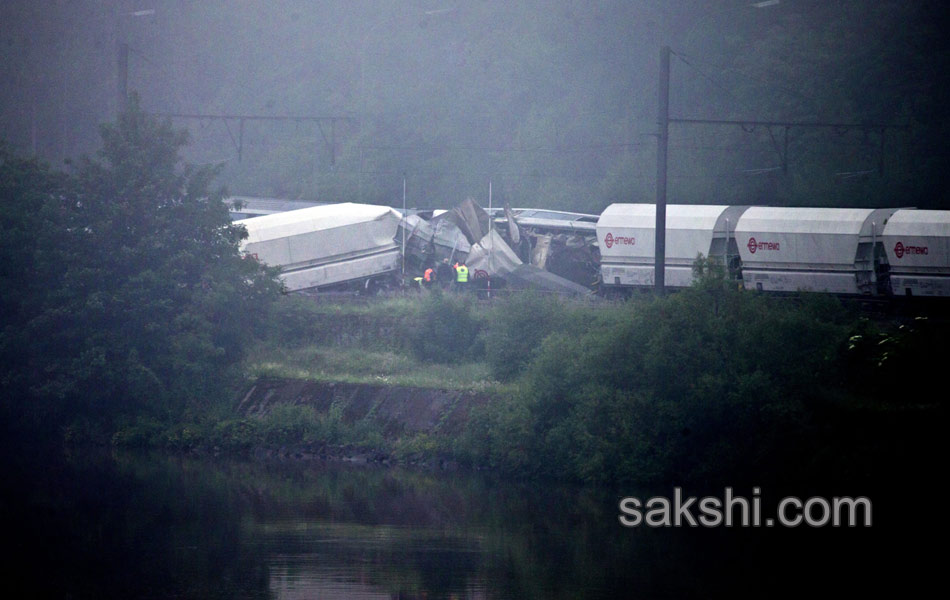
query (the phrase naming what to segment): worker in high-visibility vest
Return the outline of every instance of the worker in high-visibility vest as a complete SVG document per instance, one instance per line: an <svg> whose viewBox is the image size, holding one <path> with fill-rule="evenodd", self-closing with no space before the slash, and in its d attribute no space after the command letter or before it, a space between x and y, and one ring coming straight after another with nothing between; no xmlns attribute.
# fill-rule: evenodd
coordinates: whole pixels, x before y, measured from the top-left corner
<svg viewBox="0 0 950 600"><path fill-rule="evenodd" d="M424 271L423 278L424 283L425 287L431 287L431 285L435 279L435 270L430 267Z"/></svg>
<svg viewBox="0 0 950 600"><path fill-rule="evenodd" d="M468 268L463 261L456 266L456 285L457 289L463 289L468 282L469 272Z"/></svg>

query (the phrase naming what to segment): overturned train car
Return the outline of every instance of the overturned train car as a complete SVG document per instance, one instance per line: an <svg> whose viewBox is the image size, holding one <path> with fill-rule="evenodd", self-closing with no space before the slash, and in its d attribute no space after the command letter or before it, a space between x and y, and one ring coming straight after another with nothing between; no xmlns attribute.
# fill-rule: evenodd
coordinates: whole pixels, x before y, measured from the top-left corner
<svg viewBox="0 0 950 600"><path fill-rule="evenodd" d="M729 275L745 288L769 292L809 291L858 296L907 296L950 297L950 211L926 211L910 209L858 209L677 205L667 206L665 282L672 289L690 286L693 280L692 265L699 253L727 267ZM597 225L603 291L609 294L654 286L655 206L651 204L613 204L602 213Z"/></svg>
<svg viewBox="0 0 950 600"><path fill-rule="evenodd" d="M249 236L242 243L241 249L244 253L268 265L281 267L280 277L288 291L331 289L344 286L361 286L367 288L387 284L395 279L401 268L401 249L394 239L402 216L390 207L349 203L341 203L307 208L235 221L246 228Z"/></svg>

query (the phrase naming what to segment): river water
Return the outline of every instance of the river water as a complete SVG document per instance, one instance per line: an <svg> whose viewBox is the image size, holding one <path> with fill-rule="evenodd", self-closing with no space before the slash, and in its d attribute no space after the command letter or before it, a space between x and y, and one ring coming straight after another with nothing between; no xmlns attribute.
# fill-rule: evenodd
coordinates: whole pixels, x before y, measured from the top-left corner
<svg viewBox="0 0 950 600"><path fill-rule="evenodd" d="M821 596L833 591L851 596L887 588L909 591L931 578L941 560L915 543L926 535L881 525L858 529L626 528L619 524L618 500L624 495L650 496L665 490L607 489L506 481L479 473L417 471L324 462L271 462L185 458L176 456L96 453L51 454L6 468L2 509L8 589L23 591L26 597L83 598L306 598L403 599L474 598L635 598Z"/></svg>

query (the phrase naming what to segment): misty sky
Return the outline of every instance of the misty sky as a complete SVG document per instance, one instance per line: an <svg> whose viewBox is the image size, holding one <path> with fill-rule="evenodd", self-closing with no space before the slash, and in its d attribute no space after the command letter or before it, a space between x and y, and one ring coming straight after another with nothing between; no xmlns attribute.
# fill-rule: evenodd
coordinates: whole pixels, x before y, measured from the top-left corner
<svg viewBox="0 0 950 600"><path fill-rule="evenodd" d="M659 51L664 44L673 48L671 115L680 117L905 122L943 77L945 48L927 46L940 37L923 30L939 2L785 0L759 3L728 0L495 2L491 0L305 1L74 0L5 1L0 7L0 78L0 137L22 154L35 153L55 164L98 148L97 124L114 118L118 104L117 45L129 44L128 83L147 112L216 115L337 117L339 121L269 122L175 119L192 134L187 160L222 164L222 179L237 194L390 201L405 172L427 204L447 203L495 178L498 190L528 204L534 195L561 206L584 194L605 198L586 202L592 207L617 198L649 200L653 187ZM773 140L739 132L673 128L670 144L681 149L671 175L684 194L699 194L713 183L720 194L782 194L785 182L732 182L735 173L776 168ZM877 140L849 139L838 171L876 165ZM906 64L931 52L942 60ZM726 164L710 166L710 155L727 156Z"/></svg>

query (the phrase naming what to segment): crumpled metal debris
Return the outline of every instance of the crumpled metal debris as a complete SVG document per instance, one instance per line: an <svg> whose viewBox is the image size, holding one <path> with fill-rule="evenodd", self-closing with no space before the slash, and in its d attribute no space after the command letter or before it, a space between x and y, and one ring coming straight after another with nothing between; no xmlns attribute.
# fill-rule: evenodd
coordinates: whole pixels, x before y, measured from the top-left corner
<svg viewBox="0 0 950 600"><path fill-rule="evenodd" d="M549 234L534 235L535 243L531 252L531 264L541 269L546 267L547 261L551 248L551 244L553 236Z"/></svg>
<svg viewBox="0 0 950 600"><path fill-rule="evenodd" d="M451 263L465 261L477 282L491 278L498 285L513 289L528 288L573 295L590 294L589 286L596 282L596 238L592 226L586 228L585 215L532 210L527 226L519 223L518 212L506 204L502 217L495 216L495 227L491 226L488 213L472 199L468 199L452 209L429 219L417 214L407 216L402 225L406 235L406 260L408 268L419 272L446 259Z"/></svg>
<svg viewBox="0 0 950 600"><path fill-rule="evenodd" d="M489 216L473 199L469 198L439 218L448 220L454 223L462 232L466 237L470 244L474 244L480 241L489 231Z"/></svg>
<svg viewBox="0 0 950 600"><path fill-rule="evenodd" d="M445 259L452 263L457 260L466 258L472 248L464 234L452 221L438 217L427 220L416 214L411 214L406 216L400 226L402 230L397 236L396 241L401 243L401 236L405 231L407 269L420 271Z"/></svg>
<svg viewBox="0 0 950 600"><path fill-rule="evenodd" d="M516 254L503 239L497 230L492 230L490 234L486 234L480 241L472 246L466 261L467 266L474 272L476 278L488 276L500 276L510 273L523 264Z"/></svg>
<svg viewBox="0 0 950 600"><path fill-rule="evenodd" d="M514 246L517 247L521 242L520 230L509 203L505 201L504 209L508 224L509 238Z"/></svg>

